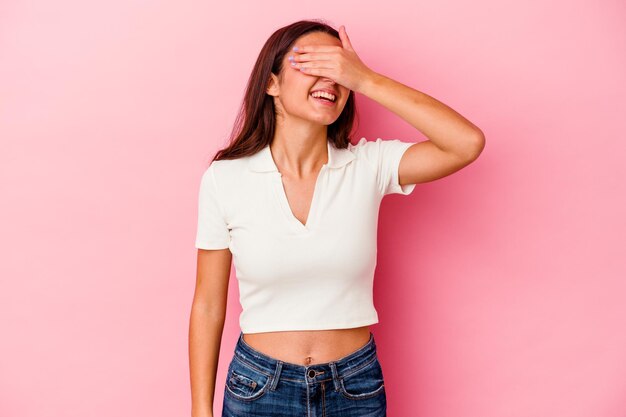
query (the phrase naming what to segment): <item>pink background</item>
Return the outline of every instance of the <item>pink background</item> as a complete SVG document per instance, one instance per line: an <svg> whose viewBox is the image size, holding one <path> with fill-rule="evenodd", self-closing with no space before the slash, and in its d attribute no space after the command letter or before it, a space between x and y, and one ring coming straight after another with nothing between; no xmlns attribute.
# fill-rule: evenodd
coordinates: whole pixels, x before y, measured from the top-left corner
<svg viewBox="0 0 626 417"><path fill-rule="evenodd" d="M274 2L218 4L196 1L4 1L0 7L0 160L1 222L0 305L0 415L8 417L189 416L190 403L187 331L195 277L195 234L198 184L210 156L223 145L233 123L250 70L264 41L277 28L302 18L324 18L336 28L344 24L361 59L374 70L440 99L478 125L486 135L488 145L476 163L442 180L418 185L411 196L391 196L382 203L375 301L382 323L373 327L386 377L390 416L467 417L622 417L626 415L625 179L626 11L622 1L434 2L389 1L368 5L360 1ZM422 141L426 137L366 96L358 96L362 137ZM225 370L238 334L238 292L233 274L214 413L220 414Z"/></svg>

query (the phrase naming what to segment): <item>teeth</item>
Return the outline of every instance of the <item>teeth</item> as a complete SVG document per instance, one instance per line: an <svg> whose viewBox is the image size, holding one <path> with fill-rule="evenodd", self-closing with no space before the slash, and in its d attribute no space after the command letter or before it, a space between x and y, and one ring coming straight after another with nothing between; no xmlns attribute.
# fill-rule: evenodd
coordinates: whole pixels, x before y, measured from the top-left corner
<svg viewBox="0 0 626 417"><path fill-rule="evenodd" d="M316 98L323 97L328 99L334 102L336 98L333 94L328 93L321 91L317 91L312 93L311 92L311 96Z"/></svg>

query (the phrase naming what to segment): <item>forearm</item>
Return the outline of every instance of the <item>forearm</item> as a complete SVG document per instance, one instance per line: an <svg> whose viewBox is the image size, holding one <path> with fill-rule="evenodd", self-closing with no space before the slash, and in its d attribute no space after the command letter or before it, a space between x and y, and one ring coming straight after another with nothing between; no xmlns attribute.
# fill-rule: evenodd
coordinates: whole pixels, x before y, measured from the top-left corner
<svg viewBox="0 0 626 417"><path fill-rule="evenodd" d="M199 303L194 303L191 310L189 332L189 357L192 403L192 417L205 417L213 415L213 407L216 377L221 341L224 323L224 317L213 314L206 306Z"/></svg>
<svg viewBox="0 0 626 417"><path fill-rule="evenodd" d="M441 149L448 151L467 152L476 146L476 139L484 137L482 131L472 123L447 105L424 93L414 89L376 72L372 71L370 75L360 85L358 92L377 102L400 117L422 133Z"/></svg>

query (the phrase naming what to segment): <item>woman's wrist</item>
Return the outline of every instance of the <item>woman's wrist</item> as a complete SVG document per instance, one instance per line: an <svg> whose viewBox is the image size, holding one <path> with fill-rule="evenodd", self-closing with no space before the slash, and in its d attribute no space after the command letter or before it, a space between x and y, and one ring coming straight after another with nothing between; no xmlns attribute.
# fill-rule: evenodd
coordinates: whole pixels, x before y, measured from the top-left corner
<svg viewBox="0 0 626 417"><path fill-rule="evenodd" d="M362 79L359 85L359 88L355 91L366 96L369 96L371 91L376 88L376 84L381 77L382 76L371 69L367 76Z"/></svg>

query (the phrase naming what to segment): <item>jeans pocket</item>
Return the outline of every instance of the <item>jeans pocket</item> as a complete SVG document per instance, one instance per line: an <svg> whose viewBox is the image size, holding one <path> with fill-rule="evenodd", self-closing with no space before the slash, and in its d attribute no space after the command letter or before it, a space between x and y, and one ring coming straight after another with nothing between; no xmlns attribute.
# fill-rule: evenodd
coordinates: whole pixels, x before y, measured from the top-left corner
<svg viewBox="0 0 626 417"><path fill-rule="evenodd" d="M384 392L384 382L382 368L378 360L377 355L373 359L355 370L350 371L339 377L340 387L341 394L345 397L355 400L371 398Z"/></svg>
<svg viewBox="0 0 626 417"><path fill-rule="evenodd" d="M235 356L229 365L225 387L227 393L231 396L238 400L245 401L252 401L258 399L266 393L271 381L271 377L267 372L263 371L251 364Z"/></svg>

